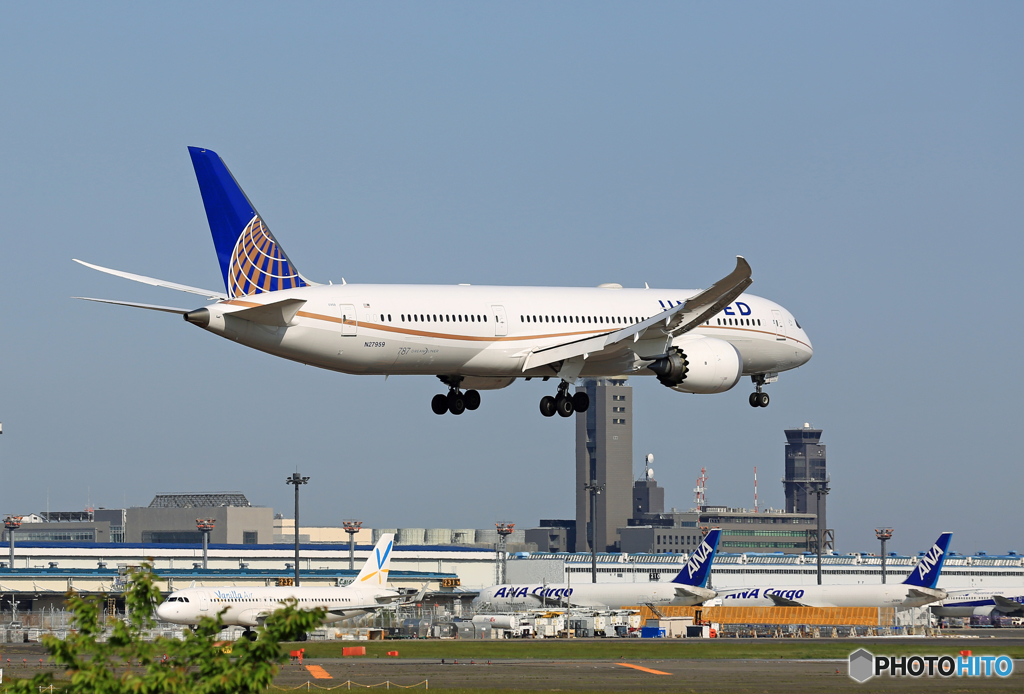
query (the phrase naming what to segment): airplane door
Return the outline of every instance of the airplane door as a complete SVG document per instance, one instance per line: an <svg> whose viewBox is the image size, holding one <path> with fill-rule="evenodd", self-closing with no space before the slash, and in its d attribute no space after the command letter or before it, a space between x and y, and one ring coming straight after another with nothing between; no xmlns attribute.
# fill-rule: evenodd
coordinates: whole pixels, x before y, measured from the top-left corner
<svg viewBox="0 0 1024 694"><path fill-rule="evenodd" d="M507 336L507 322L505 309L499 305L491 305L491 312L494 318L494 324L495 336Z"/></svg>
<svg viewBox="0 0 1024 694"><path fill-rule="evenodd" d="M350 304L342 304L340 307L342 322L342 328L341 332L342 336L353 336L357 335L358 325L358 320L355 306Z"/></svg>
<svg viewBox="0 0 1024 694"><path fill-rule="evenodd" d="M783 342L787 337L783 317L780 311L774 309L772 312L775 326L776 339Z"/></svg>
<svg viewBox="0 0 1024 694"><path fill-rule="evenodd" d="M208 604L206 594L205 592L198 592L197 594L199 602L199 611L208 611Z"/></svg>

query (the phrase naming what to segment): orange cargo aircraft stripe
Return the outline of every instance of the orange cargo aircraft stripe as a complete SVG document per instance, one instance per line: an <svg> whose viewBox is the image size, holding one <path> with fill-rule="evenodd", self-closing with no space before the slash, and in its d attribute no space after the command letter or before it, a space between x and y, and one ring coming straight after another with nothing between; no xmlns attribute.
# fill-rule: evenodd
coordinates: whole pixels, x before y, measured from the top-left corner
<svg viewBox="0 0 1024 694"><path fill-rule="evenodd" d="M307 665L306 668L313 677L317 679L333 679L333 677L325 670L321 666L315 665Z"/></svg>
<svg viewBox="0 0 1024 694"><path fill-rule="evenodd" d="M648 668L633 664L627 663L616 663L619 665L625 667L634 669L652 674L661 675L667 675L671 676L672 673L665 672Z"/></svg>

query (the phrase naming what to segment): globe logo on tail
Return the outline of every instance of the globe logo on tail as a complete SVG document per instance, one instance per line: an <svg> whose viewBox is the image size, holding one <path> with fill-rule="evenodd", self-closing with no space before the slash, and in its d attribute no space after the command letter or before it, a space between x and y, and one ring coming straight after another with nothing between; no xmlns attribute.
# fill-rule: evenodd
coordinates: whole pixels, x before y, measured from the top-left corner
<svg viewBox="0 0 1024 694"><path fill-rule="evenodd" d="M228 278L228 293L232 298L262 293L307 286L260 217L256 214L245 227L236 242L230 258Z"/></svg>

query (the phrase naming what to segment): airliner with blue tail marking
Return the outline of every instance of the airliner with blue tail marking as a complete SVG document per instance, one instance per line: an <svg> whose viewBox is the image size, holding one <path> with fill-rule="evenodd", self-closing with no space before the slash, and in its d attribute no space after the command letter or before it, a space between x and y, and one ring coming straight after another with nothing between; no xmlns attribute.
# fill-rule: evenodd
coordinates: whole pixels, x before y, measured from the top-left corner
<svg viewBox="0 0 1024 694"><path fill-rule="evenodd" d="M245 627L247 638L256 638L252 628L261 625L270 614L283 606L284 600L295 599L299 609L325 608L326 612L325 623L332 623L360 616L397 602L408 601L409 597L387 587L389 568L394 540L394 534L382 534L353 583L339 587L317 587L283 586L219 588L195 587L174 591L157 607L157 616L161 621L189 625L197 625L203 617L212 616L223 610L223 624ZM422 593L412 599L422 598Z"/></svg>
<svg viewBox="0 0 1024 694"><path fill-rule="evenodd" d="M947 596L947 592L936 587L947 553L952 534L944 532L932 546L921 558L906 580L899 584L813 585L768 586L737 589L719 588L716 600L725 606L854 607L888 607L903 608L918 607L939 601Z"/></svg>
<svg viewBox="0 0 1024 694"><path fill-rule="evenodd" d="M340 284L318 284L302 276L221 159L212 150L189 147L226 290L208 290L76 261L93 269L135 281L203 296L214 303L196 310L78 296L86 300L181 314L188 322L224 338L282 358L338 372L369 375L435 375L448 388L430 401L435 414L459 414L480 407L480 391L504 388L521 378L558 381L557 393L541 398L540 413L565 417L589 409L588 394L568 390L581 377L654 376L665 386L682 393L709 394L729 391L746 375L756 388L747 401L754 407L767 407L770 397L761 387L778 379L778 373L804 365L814 353L808 336L790 311L771 300L745 293L752 282L750 265L739 255L734 270L705 290L632 288L606 283L594 288Z"/></svg>
<svg viewBox="0 0 1024 694"><path fill-rule="evenodd" d="M670 582L615 582L597 583L589 582L546 584L497 585L483 589L473 601L473 609L478 613L488 611L504 612L541 608L545 606L568 606L618 609L622 607L644 605L698 605L716 596L715 591L706 587L721 531L717 528L709 531L701 543L690 555L685 566Z"/></svg>
<svg viewBox="0 0 1024 694"><path fill-rule="evenodd" d="M965 618L973 616L981 616L993 618L1008 617L1024 617L1024 590L1020 585L1003 588L983 588L949 591L947 597L941 602L933 605L930 609L938 617L954 617Z"/></svg>

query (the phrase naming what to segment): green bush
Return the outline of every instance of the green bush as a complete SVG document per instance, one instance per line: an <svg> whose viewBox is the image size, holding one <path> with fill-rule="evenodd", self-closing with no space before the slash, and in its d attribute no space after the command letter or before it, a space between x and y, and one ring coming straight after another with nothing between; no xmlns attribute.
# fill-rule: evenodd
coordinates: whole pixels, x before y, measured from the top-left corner
<svg viewBox="0 0 1024 694"><path fill-rule="evenodd" d="M255 641L244 639L226 646L215 641L223 626L223 610L214 617L204 617L195 632L187 630L184 640L161 637L151 641L142 640L143 632L156 626L155 611L161 599L151 564L144 564L139 570L131 573L124 597L128 617L113 624L113 633L104 642L103 597L97 596L83 598L73 592L68 594L67 607L73 614L73 629L65 641L46 635L43 641L53 663L66 670L71 683L60 682L65 692L88 694L217 694L266 690L288 657L279 645L283 641L292 640L322 624L325 612L322 608L308 611L298 609L295 600L290 600L266 619ZM50 686L54 673L46 672L16 683L9 691L37 694L41 686Z"/></svg>

